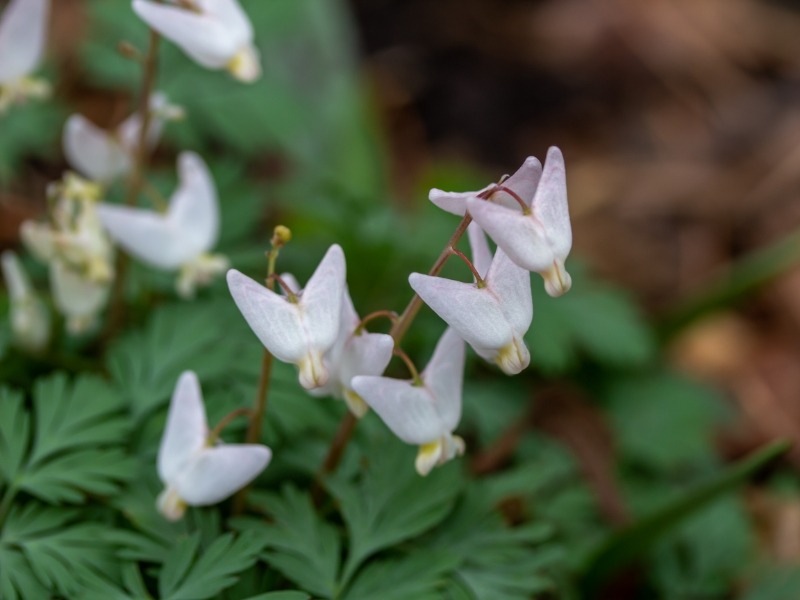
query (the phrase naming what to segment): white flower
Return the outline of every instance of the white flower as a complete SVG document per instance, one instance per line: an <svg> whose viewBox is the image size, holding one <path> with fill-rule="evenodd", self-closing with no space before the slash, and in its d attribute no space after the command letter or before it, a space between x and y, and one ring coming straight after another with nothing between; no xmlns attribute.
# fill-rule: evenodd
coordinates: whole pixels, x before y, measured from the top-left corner
<svg viewBox="0 0 800 600"><path fill-rule="evenodd" d="M137 112L126 119L112 132L101 129L81 115L75 114L69 117L64 127L63 146L65 156L70 165L83 175L95 181L106 184L127 173L130 169L139 139L141 128L141 115ZM175 117L178 109L168 104L165 94L155 93L150 100L150 110L153 114L147 136L147 143L150 148L155 146L161 134L165 120Z"/></svg>
<svg viewBox="0 0 800 600"><path fill-rule="evenodd" d="M206 415L199 383L196 374L188 370L180 376L172 397L165 429L158 452L157 467L159 476L166 489L158 496L157 505L161 513L170 520L176 520L182 517L187 506L205 506L220 502L253 480L268 464L271 458L271 450L265 446L253 444L215 444L209 437Z"/></svg>
<svg viewBox="0 0 800 600"><path fill-rule="evenodd" d="M434 466L442 464L458 455L463 454L465 448L463 440L452 433L460 421L462 401L462 389L465 348L464 342L452 329L448 329L440 339L429 363L416 382L373 376L357 376L352 381L353 388L380 417L389 428L404 442L420 446L415 465L419 475L427 475Z"/></svg>
<svg viewBox="0 0 800 600"><path fill-rule="evenodd" d="M253 30L251 22L236 0L184 0L170 4L162 4L149 0L133 0L133 9L148 25L177 45L196 62L209 69L226 69L236 78L245 82L252 82L259 78L261 73L259 53L253 43Z"/></svg>
<svg viewBox="0 0 800 600"><path fill-rule="evenodd" d="M169 271L180 270L177 286L179 294L183 297L191 297L197 286L207 284L214 276L223 272L228 266L227 259L220 255L213 255L208 253L216 243L219 232L219 209L216 189L206 165L198 155L185 151L178 158L179 186L172 196L166 213L120 205L100 204L97 208L100 219L111 237L124 249L139 260L158 268Z"/></svg>
<svg viewBox="0 0 800 600"><path fill-rule="evenodd" d="M50 88L46 82L30 77L41 61L45 49L47 24L50 6L49 0L11 0L4 12L0 17L0 114L13 103L24 101L29 98L42 98L49 94Z"/></svg>
<svg viewBox="0 0 800 600"><path fill-rule="evenodd" d="M283 296L268 289L236 270L228 270L227 279L230 291L238 308L253 331L265 347L279 360L297 365L299 369L299 380L302 386L307 389L323 386L329 381L330 373L322 358L333 347L339 332L346 273L345 257L340 246L332 244L303 290L292 290L292 294Z"/></svg>
<svg viewBox="0 0 800 600"><path fill-rule="evenodd" d="M530 156L515 174L499 184L493 184L477 192L454 193L433 189L430 193L430 200L442 209L455 214L464 215L468 210L470 215L495 242L515 263L529 271L538 272L544 277L546 291L552 296L560 296L571 288L571 278L563 266L573 243L569 216L564 161L561 151L555 147L550 147L544 169L536 158Z"/></svg>
<svg viewBox="0 0 800 600"><path fill-rule="evenodd" d="M109 298L111 281L95 281L70 266L64 260L56 259L50 262L50 285L54 303L59 312L66 318L66 327L69 332L75 335L86 332L96 324L98 314L105 306Z"/></svg>
<svg viewBox="0 0 800 600"><path fill-rule="evenodd" d="M410 284L417 294L485 360L495 363L508 375L517 374L529 365L530 355L523 338L531 324L533 313L529 272L515 264L499 247L490 266L486 267L489 250L483 233L473 223L470 227L470 239L472 243L474 265L484 280L477 283L466 283L443 278L413 273L409 277Z"/></svg>
<svg viewBox="0 0 800 600"><path fill-rule="evenodd" d="M50 317L45 305L35 293L26 274L23 269L16 254L11 251L4 251L1 257L2 270L10 298L10 314L11 328L15 343L20 347L31 352L40 352L46 347L50 336Z"/></svg>
<svg viewBox="0 0 800 600"><path fill-rule="evenodd" d="M389 335L364 331L356 332L361 320L357 314L348 291L345 286L341 312L339 333L333 346L323 357L323 362L329 373L328 383L309 392L315 396L332 396L338 399L343 399L354 416L362 418L369 407L352 387L351 382L356 375L381 375L390 362L395 341Z"/></svg>

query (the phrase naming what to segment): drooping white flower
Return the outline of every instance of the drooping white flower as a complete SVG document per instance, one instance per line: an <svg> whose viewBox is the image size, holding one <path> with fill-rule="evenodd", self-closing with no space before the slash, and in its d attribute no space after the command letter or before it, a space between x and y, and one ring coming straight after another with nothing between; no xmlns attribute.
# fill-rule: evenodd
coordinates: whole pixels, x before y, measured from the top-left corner
<svg viewBox="0 0 800 600"><path fill-rule="evenodd" d="M339 399L343 399L354 416L361 419L368 410L368 406L352 387L351 382L354 377L360 375L381 375L391 360L394 344L392 337L386 334L358 331L361 321L353 305L349 292L345 286L342 304L339 332L334 344L323 357L323 362L329 373L328 382L323 386L309 390L312 395L320 397L329 396Z"/></svg>
<svg viewBox="0 0 800 600"><path fill-rule="evenodd" d="M431 201L442 209L461 216L467 212L514 262L529 271L538 272L544 277L546 291L552 296L560 296L571 288L571 279L563 265L571 249L572 237L568 207L564 161L560 149L550 147L544 169L535 157L529 157L515 174L498 184L494 184L475 192L455 193L432 189L429 196Z"/></svg>
<svg viewBox="0 0 800 600"><path fill-rule="evenodd" d="M227 270L228 262L224 256L209 253L217 241L219 230L219 208L216 190L207 166L199 156L190 152L183 152L178 159L179 186L170 199L169 206L165 213L122 205L100 204L97 208L100 220L114 241L136 258L157 268L169 271L180 270L176 288L182 297L192 297L197 286L209 284L213 277Z"/></svg>
<svg viewBox="0 0 800 600"><path fill-rule="evenodd" d="M258 79L261 73L259 53L253 43L254 34L251 22L237 0L182 0L164 4L148 0L133 0L133 9L149 26L174 43L199 64L210 69L226 69L237 79L244 82L252 82Z"/></svg>
<svg viewBox="0 0 800 600"><path fill-rule="evenodd" d="M158 496L157 505L160 511L167 519L176 520L182 517L187 506L204 506L218 503L249 483L267 466L271 458L271 450L266 446L255 444L223 444L209 439L209 432L200 384L194 372L186 371L179 378L172 397L165 429L158 452L157 471L166 489Z"/></svg>
<svg viewBox="0 0 800 600"><path fill-rule="evenodd" d="M529 272L517 265L499 248L487 270L485 264L489 251L484 234L472 228L470 236L473 248L474 265L484 280L474 283L467 283L415 273L409 276L410 285L421 298L483 358L498 365L506 374L514 375L526 368L530 361L530 355L524 341L524 336L531 324L533 312Z"/></svg>
<svg viewBox="0 0 800 600"><path fill-rule="evenodd" d="M11 0L0 18L0 114L12 104L25 101L30 98L43 98L49 94L50 88L48 82L30 77L38 66L44 54L50 6L49 0Z"/></svg>
<svg viewBox="0 0 800 600"><path fill-rule="evenodd" d="M452 329L448 329L439 340L432 357L418 381L401 380L374 376L357 376L352 381L353 388L380 417L393 433L406 443L420 446L415 465L419 475L427 475L432 469L463 453L465 448L463 439L453 433L461 418L463 373L465 356L465 343Z"/></svg>
<svg viewBox="0 0 800 600"><path fill-rule="evenodd" d="M0 258L3 275L10 298L10 316L11 328L14 342L20 347L31 352L40 352L46 347L50 337L50 316L44 304L35 292L15 253L11 251L5 251Z"/></svg>
<svg viewBox="0 0 800 600"><path fill-rule="evenodd" d="M515 192L526 203L527 209L503 206L474 197L467 198L467 208L473 218L516 264L530 271L538 272L544 277L546 291L552 296L560 296L571 288L571 278L563 266L571 248L572 238L568 207L564 160L561 151L555 147L550 147L541 178L532 196L526 196L529 187L514 189L511 181L505 182L503 186Z"/></svg>
<svg viewBox="0 0 800 600"><path fill-rule="evenodd" d="M95 281L70 266L63 260L57 259L50 262L50 285L54 303L59 312L65 317L67 330L74 335L84 333L95 326L98 315L107 303L110 293L110 281Z"/></svg>
<svg viewBox="0 0 800 600"><path fill-rule="evenodd" d="M325 385L331 375L322 357L335 345L339 333L346 274L345 258L340 246L332 244L302 291L292 290L291 294L284 296L270 290L234 269L228 270L227 279L230 291L238 308L253 331L265 347L278 359L298 366L300 384L308 390Z"/></svg>
<svg viewBox="0 0 800 600"><path fill-rule="evenodd" d="M131 166L139 140L141 128L141 115L137 112L127 118L112 132L101 129L81 115L75 114L69 117L64 127L63 146L65 156L70 165L85 177L101 183L106 184L127 173ZM178 108L169 104L164 93L154 93L150 100L150 110L153 114L147 136L147 145L151 148L156 145L163 129L165 120L174 119L180 114Z"/></svg>

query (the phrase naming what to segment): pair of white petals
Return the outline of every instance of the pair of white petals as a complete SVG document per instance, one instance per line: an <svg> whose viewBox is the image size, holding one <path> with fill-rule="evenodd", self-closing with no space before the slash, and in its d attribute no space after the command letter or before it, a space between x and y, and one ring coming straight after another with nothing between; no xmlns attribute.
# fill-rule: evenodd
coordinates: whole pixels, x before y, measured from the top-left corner
<svg viewBox="0 0 800 600"><path fill-rule="evenodd" d="M565 169L563 155L557 147L550 147L544 168L536 158L529 157L516 173L499 185L493 185L476 192L454 193L435 189L430 192L430 200L445 211L460 215L469 214L514 263L529 271L540 273L544 277L546 290L552 297L568 292L572 280L563 265L571 249L572 237L568 208ZM525 211L510 193L517 196L526 207Z"/></svg>
<svg viewBox="0 0 800 600"><path fill-rule="evenodd" d="M82 116L77 114L70 116L65 125L63 137L63 147L65 156L70 165L82 175L94 181L106 184L128 173L136 153L141 131L141 113L133 113L112 132L101 129ZM153 148L158 142L166 119L177 118L180 114L179 109L170 105L163 93L154 93L150 100L149 106L152 116L146 138L147 148Z"/></svg>
<svg viewBox="0 0 800 600"><path fill-rule="evenodd" d="M463 439L452 434L461 419L463 374L465 357L465 343L455 331L448 328L438 342L431 359L420 375L420 381L399 380L380 376L361 375L353 378L352 387L379 416L395 435L405 442L420 446L415 465L419 475L427 475L434 467L462 454L465 450Z"/></svg>
<svg viewBox="0 0 800 600"><path fill-rule="evenodd" d="M192 297L197 286L207 284L216 275L224 272L228 265L227 259L219 255L208 254L218 240L220 221L218 199L213 180L204 161L195 153L185 152L178 157L179 186L171 197L165 213L122 205L100 204L97 208L100 220L114 241L134 257L157 268L169 271L179 270L178 291L183 297Z"/></svg>
<svg viewBox="0 0 800 600"><path fill-rule="evenodd" d="M50 4L49 0L11 0L0 18L0 113L14 102L21 101L31 97L43 97L49 93L49 86L45 83L30 77L41 61L45 50Z"/></svg>
<svg viewBox="0 0 800 600"><path fill-rule="evenodd" d="M133 8L137 15L152 28L181 48L186 54L199 64L210 69L226 69L236 78L244 82L256 81L261 73L259 53L253 44L254 33L250 20L236 0L191 0L182 2L160 3L149 0L133 0Z"/></svg>
<svg viewBox="0 0 800 600"><path fill-rule="evenodd" d="M530 361L530 355L523 339L532 321L533 311L529 272L517 265L499 247L492 259L485 235L474 222L468 229L472 250L473 264L483 280L481 284L460 282L444 278L412 273L409 278L410 285L421 298L483 358L498 365L506 374L514 375L526 368Z"/></svg>
<svg viewBox="0 0 800 600"><path fill-rule="evenodd" d="M23 269L16 254L11 251L4 251L0 257L0 265L9 295L10 303L10 321L13 338L16 345L30 352L39 353L47 346L50 336L50 317L45 305L35 292L26 273Z"/></svg>
<svg viewBox="0 0 800 600"><path fill-rule="evenodd" d="M249 483L268 465L272 455L268 447L255 444L222 444L208 439L209 431L200 385L195 373L187 371L180 376L172 397L165 429L158 452L157 465L158 475L166 487L157 500L158 509L170 520L180 519L187 506L204 506L218 503Z"/></svg>

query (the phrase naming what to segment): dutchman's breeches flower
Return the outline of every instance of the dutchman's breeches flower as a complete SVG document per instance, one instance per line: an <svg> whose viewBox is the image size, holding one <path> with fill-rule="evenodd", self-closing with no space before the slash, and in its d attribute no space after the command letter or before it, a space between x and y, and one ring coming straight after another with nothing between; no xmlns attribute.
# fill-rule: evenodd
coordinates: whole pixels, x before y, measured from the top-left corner
<svg viewBox="0 0 800 600"><path fill-rule="evenodd" d="M48 83L42 80L32 78L31 75L40 63L44 53L50 5L49 0L11 0L0 18L0 115L13 104L32 98L42 98L49 95L50 87Z"/></svg>
<svg viewBox="0 0 800 600"><path fill-rule="evenodd" d="M346 268L344 255L340 246L332 244L303 290L288 290L285 296L272 291L234 269L228 270L227 279L232 297L250 327L265 347L279 360L297 365L300 384L307 389L319 388L329 382L330 374L323 357L335 345L340 329L340 322L346 277Z"/></svg>
<svg viewBox="0 0 800 600"><path fill-rule="evenodd" d="M164 4L149 0L133 0L133 9L149 26L174 43L199 64L210 69L226 69L237 79L244 82L252 82L258 79L261 73L259 53L253 43L254 34L251 22L236 0L184 0Z"/></svg>
<svg viewBox="0 0 800 600"><path fill-rule="evenodd" d="M35 293L25 272L22 267L16 254L11 251L4 251L0 257L3 275L10 298L10 313L11 329L15 344L30 352L40 352L46 347L50 337L50 317L45 305Z"/></svg>
<svg viewBox="0 0 800 600"><path fill-rule="evenodd" d="M481 227L516 264L530 271L539 273L544 277L546 290L550 296L560 296L571 288L571 278L563 266L571 248L572 238L568 207L564 161L561 151L555 147L550 147L543 171L538 159L529 157L518 171L508 179L477 192L453 193L431 190L430 197L432 202L446 211L463 215L467 211Z"/></svg>
<svg viewBox="0 0 800 600"><path fill-rule="evenodd" d="M440 465L457 456L462 455L465 449L464 441L453 433L461 418L463 373L465 356L465 343L452 329L448 329L439 340L433 355L418 381L409 381L373 376L357 376L352 381L352 387L381 418L397 437L409 444L419 445L419 450L415 464L418 474L426 476L436 465Z"/></svg>
<svg viewBox="0 0 800 600"><path fill-rule="evenodd" d="M218 503L249 483L267 466L271 458L271 452L268 447L256 444L225 444L209 438L209 431L199 382L194 372L187 371L180 376L172 397L166 424L158 453L157 466L159 476L166 489L158 496L157 505L160 511L167 519L176 520L182 517L187 506L204 506Z"/></svg>
<svg viewBox="0 0 800 600"><path fill-rule="evenodd" d="M172 195L166 213L119 205L103 204L98 206L99 217L109 234L119 245L136 258L159 269L180 272L176 285L178 293L183 297L192 297L197 286L206 284L229 267L225 256L210 253L217 240L219 232L219 208L216 190L207 166L199 156L190 152L183 152L178 159L179 187Z"/></svg>
<svg viewBox="0 0 800 600"><path fill-rule="evenodd" d="M339 332L335 343L323 357L323 362L329 373L328 382L323 386L309 390L311 394L318 397L329 396L345 401L351 413L358 418L364 417L369 407L352 387L351 382L354 377L360 375L371 375L378 376L382 374L391 360L394 344L392 337L386 334L358 331L361 321L356 312L346 286L343 298Z"/></svg>
<svg viewBox="0 0 800 600"><path fill-rule="evenodd" d="M523 338L531 324L533 313L529 272L515 264L502 250L498 249L487 271L484 265L489 251L483 235L473 223L470 227L470 239L472 243L474 264L478 273L486 277L472 284L415 273L410 274L409 281L415 292L483 358L498 365L506 374L514 375L526 368L530 361L530 355Z"/></svg>

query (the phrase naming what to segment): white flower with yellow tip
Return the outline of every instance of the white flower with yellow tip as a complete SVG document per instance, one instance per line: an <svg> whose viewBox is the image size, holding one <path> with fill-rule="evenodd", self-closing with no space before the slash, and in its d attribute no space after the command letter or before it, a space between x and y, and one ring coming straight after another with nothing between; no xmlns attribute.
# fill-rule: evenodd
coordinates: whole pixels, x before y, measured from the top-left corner
<svg viewBox="0 0 800 600"><path fill-rule="evenodd" d="M232 297L250 327L265 347L279 360L297 365L299 372L299 382L306 389L318 388L328 383L330 376L329 368L322 357L335 345L340 329L340 321L345 286L346 268L344 255L340 246L332 244L303 290L292 289L285 296L272 291L236 270L228 270L227 279Z"/></svg>
<svg viewBox="0 0 800 600"><path fill-rule="evenodd" d="M229 267L227 258L219 254L210 254L219 234L219 210L217 194L212 178L204 161L195 153L185 152L178 157L179 186L173 194L165 212L120 205L100 204L97 208L100 220L114 241L130 254L145 263L166 271L179 271L176 287L179 295L186 298L193 296L197 287L209 284L214 277L224 272Z"/></svg>
<svg viewBox="0 0 800 600"><path fill-rule="evenodd" d="M369 407L352 387L351 382L354 377L360 375L381 375L391 360L394 344L392 337L386 334L372 333L359 329L361 320L355 310L348 290L345 288L342 305L339 334L333 346L323 357L323 361L330 374L328 382L323 386L309 390L312 395L320 397L329 396L344 400L351 413L358 418L364 417Z"/></svg>
<svg viewBox="0 0 800 600"><path fill-rule="evenodd" d="M47 309L35 292L15 253L11 251L4 251L0 257L0 262L10 301L10 316L11 328L14 342L20 347L30 352L40 352L46 347L50 337L50 318Z"/></svg>
<svg viewBox="0 0 800 600"><path fill-rule="evenodd" d="M524 336L531 324L533 312L529 272L515 264L499 247L489 265L490 252L484 234L476 224L472 223L469 230L474 266L482 279L471 284L443 278L414 273L409 276L410 284L417 294L484 359L498 365L506 374L514 375L526 368L530 361L530 355L524 341Z"/></svg>
<svg viewBox="0 0 800 600"><path fill-rule="evenodd" d="M433 356L417 381L402 380L372 376L357 376L352 381L353 388L380 417L393 433L404 442L420 446L415 465L418 474L425 476L436 466L464 453L465 447L463 439L452 433L460 421L462 404L462 390L465 349L464 341L449 327L437 343Z"/></svg>
<svg viewBox="0 0 800 600"><path fill-rule="evenodd" d="M237 0L175 0L169 3L160 3L149 0L133 0L133 9L149 26L174 43L196 62L209 69L226 69L237 79L244 82L252 82L258 79L261 73L259 53L253 43L254 34L252 24Z"/></svg>
<svg viewBox="0 0 800 600"><path fill-rule="evenodd" d="M223 444L217 440L209 439L209 430L199 382L194 372L186 371L180 376L172 397L166 424L157 459L158 475L166 487L157 500L158 509L169 520L181 519L187 506L205 506L218 503L249 483L267 466L271 458L271 450L266 446L255 444Z"/></svg>
<svg viewBox="0 0 800 600"><path fill-rule="evenodd" d="M49 0L11 0L0 18L0 113L4 112L11 105L32 98L44 98L50 94L50 85L45 81L30 76L38 66L44 54L50 5Z"/></svg>
<svg viewBox="0 0 800 600"><path fill-rule="evenodd" d="M98 127L81 115L75 114L68 118L63 131L63 147L65 156L70 165L84 176L101 183L106 184L126 174L130 170L139 141L141 129L141 115L137 112L128 117L113 131L107 131ZM146 138L148 148L155 147L163 129L165 121L179 118L182 113L179 108L169 104L164 93L154 93L150 100L149 109L152 115Z"/></svg>

